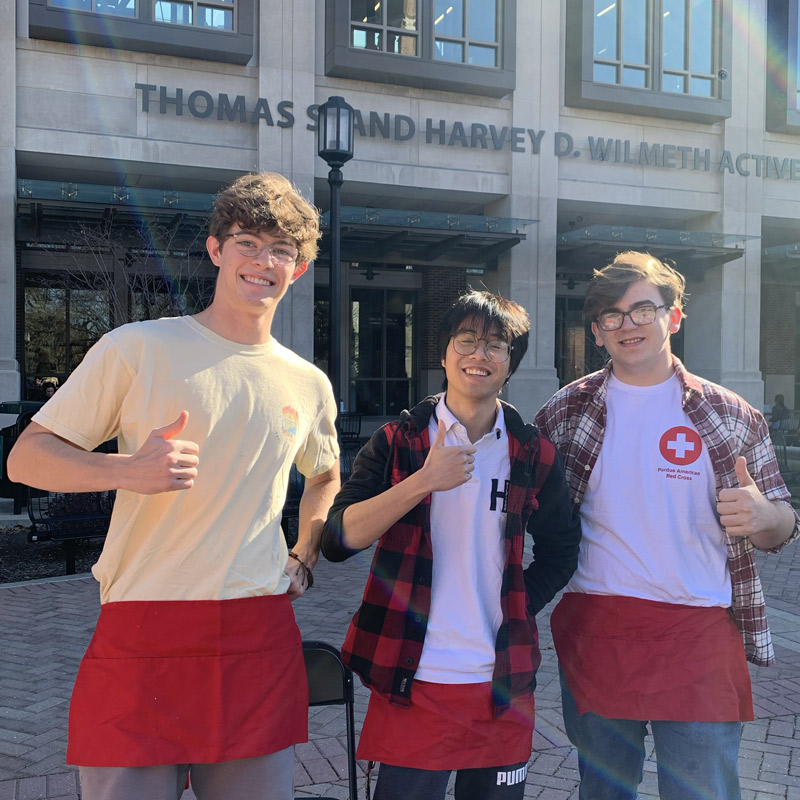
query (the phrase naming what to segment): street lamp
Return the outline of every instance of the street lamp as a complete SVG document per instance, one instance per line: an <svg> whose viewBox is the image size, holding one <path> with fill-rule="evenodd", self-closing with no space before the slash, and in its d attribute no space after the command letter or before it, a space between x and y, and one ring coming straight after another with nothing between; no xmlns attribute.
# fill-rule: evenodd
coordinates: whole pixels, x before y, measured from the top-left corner
<svg viewBox="0 0 800 800"><path fill-rule="evenodd" d="M330 96L327 101L319 106L318 143L318 154L330 167L328 178L330 189L330 252L329 355L330 359L329 374L337 403L343 408L343 395L341 385L342 360L341 335L343 309L345 305L342 295L341 262L341 223L340 219L341 201L340 193L343 180L341 167L353 157L354 123L354 109L340 96Z"/></svg>

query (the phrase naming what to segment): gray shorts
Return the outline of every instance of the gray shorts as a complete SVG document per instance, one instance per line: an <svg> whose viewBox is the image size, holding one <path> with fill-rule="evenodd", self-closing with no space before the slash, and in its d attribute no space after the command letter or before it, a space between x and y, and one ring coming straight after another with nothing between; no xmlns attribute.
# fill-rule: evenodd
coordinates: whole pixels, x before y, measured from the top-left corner
<svg viewBox="0 0 800 800"><path fill-rule="evenodd" d="M177 800L183 795L187 779L191 775L191 787L198 800L291 800L293 796L294 760L294 746L265 756L211 764L186 764L137 767L80 767L81 793L82 800Z"/></svg>

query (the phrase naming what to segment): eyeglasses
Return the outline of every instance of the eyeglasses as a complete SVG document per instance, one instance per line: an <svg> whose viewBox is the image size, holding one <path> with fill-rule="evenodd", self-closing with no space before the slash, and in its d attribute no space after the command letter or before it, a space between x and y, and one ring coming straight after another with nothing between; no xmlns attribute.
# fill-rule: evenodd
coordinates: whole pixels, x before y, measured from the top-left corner
<svg viewBox="0 0 800 800"><path fill-rule="evenodd" d="M250 259L265 254L276 264L280 266L288 266L295 263L299 256L298 249L282 243L272 245L266 244L252 234L238 232L226 234L221 238L232 238L238 253Z"/></svg>
<svg viewBox="0 0 800 800"><path fill-rule="evenodd" d="M652 324L655 320L658 309L668 309L667 305L644 304L625 312L619 311L610 311L599 314L596 321L599 328L604 331L613 331L622 327L626 316L630 317L632 323L638 326L642 326Z"/></svg>
<svg viewBox="0 0 800 800"><path fill-rule="evenodd" d="M509 343L500 339L492 339L480 338L470 334L458 334L452 337L453 346L456 353L460 355L470 355L476 352L481 341L486 343L485 349L488 359L496 363L502 363L508 360L512 347Z"/></svg>

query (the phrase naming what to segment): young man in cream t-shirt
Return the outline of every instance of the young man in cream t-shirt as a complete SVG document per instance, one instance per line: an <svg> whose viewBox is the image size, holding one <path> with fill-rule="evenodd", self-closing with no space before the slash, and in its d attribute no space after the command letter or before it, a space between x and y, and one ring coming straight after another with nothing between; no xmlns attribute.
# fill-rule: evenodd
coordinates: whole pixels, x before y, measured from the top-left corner
<svg viewBox="0 0 800 800"><path fill-rule="evenodd" d="M325 375L271 338L271 326L278 303L316 254L318 214L281 175L266 173L241 177L218 196L209 225L208 254L219 270L213 303L198 315L125 325L103 336L53 399L38 412L8 458L13 480L54 491L118 490L106 546L93 571L100 584L102 614L80 669L70 707L68 762L80 765L83 800L173 799L180 796L188 775L200 800L291 798L293 787L293 745L307 739L307 700L301 644L290 603L307 589L318 554L322 522L339 485L334 400ZM291 464L306 476L296 547L289 554L279 526ZM92 453L98 444L116 436L119 455Z"/></svg>

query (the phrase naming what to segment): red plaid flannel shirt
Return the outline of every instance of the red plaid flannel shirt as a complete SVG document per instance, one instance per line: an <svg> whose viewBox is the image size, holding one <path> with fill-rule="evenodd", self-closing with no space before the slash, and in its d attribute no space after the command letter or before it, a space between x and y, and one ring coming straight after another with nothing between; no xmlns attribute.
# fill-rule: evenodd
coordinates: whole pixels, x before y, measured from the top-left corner
<svg viewBox="0 0 800 800"><path fill-rule="evenodd" d="M505 534L505 564L501 593L502 622L496 638L493 683L494 714L499 717L508 707L510 698L531 692L535 685L535 673L541 660L534 615L567 583L577 564L580 533L579 517L570 500L560 457L551 443L539 436L534 426L525 424L512 406L503 404L509 443L511 466ZM408 706L415 673L423 647L430 607L433 557L430 526L430 494L379 538L360 609L354 615L341 651L346 662L370 688L401 706ZM439 397L430 397L377 431L356 457L351 475L333 502L322 536L322 552L329 560L340 561L355 553L342 545L342 516L348 505L376 496L422 467L429 451L428 423ZM523 572L522 561L525 528L532 534L534 560Z"/></svg>
<svg viewBox="0 0 800 800"><path fill-rule="evenodd" d="M724 488L739 487L734 465L738 456L745 456L749 470L759 489L768 499L789 502L791 498L782 480L764 416L734 393L688 372L677 358L673 357L676 374L682 386L682 405L708 450L715 475L717 492ZM564 458L568 482L574 502L579 508L602 445L606 419L605 401L611 366L610 361L604 369L575 381L558 392L536 415L535 421L545 435L554 442ZM727 537L727 554L733 589L732 606L734 617L744 640L747 659L758 665L774 664L774 652L767 622L765 601L754 558L754 547L747 537ZM795 528L789 540L771 552L778 552L786 543L796 540L800 531L800 522L795 511Z"/></svg>

